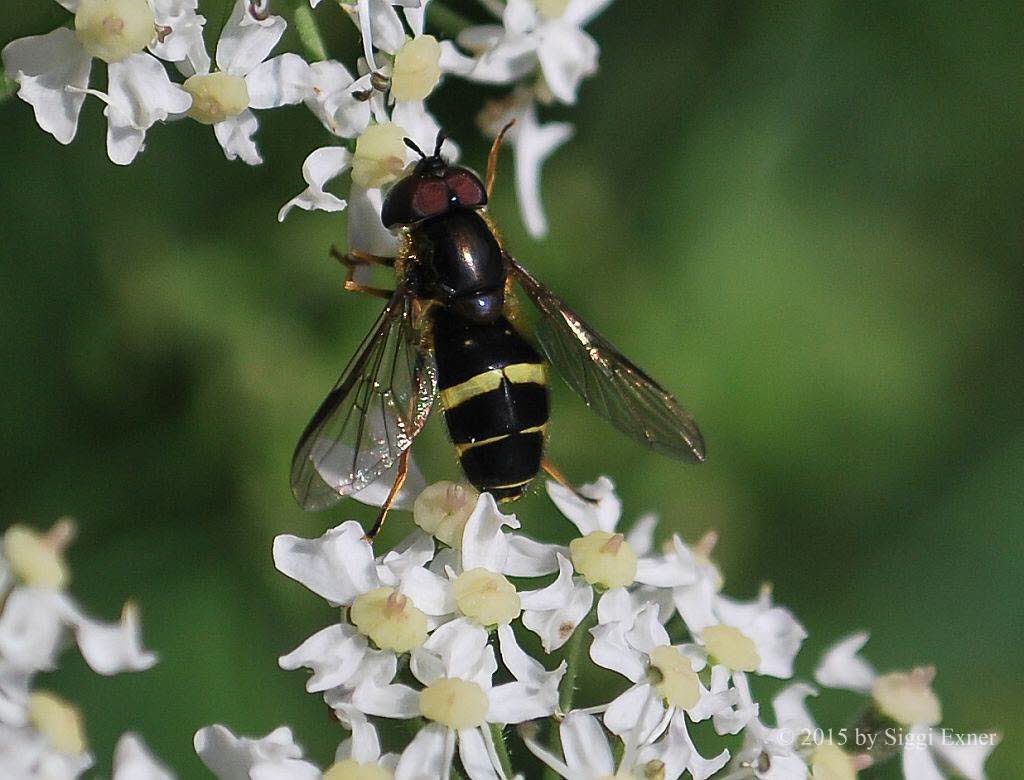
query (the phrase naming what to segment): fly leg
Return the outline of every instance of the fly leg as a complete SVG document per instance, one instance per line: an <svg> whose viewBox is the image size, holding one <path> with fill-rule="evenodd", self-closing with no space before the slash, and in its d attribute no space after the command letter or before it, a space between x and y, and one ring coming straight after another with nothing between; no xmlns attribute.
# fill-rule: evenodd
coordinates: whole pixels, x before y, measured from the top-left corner
<svg viewBox="0 0 1024 780"><path fill-rule="evenodd" d="M558 468L553 465L547 458L542 458L541 463L541 469L551 477L557 483L573 492L575 496L584 501L591 504L597 504L598 500L584 495L575 488Z"/></svg>
<svg viewBox="0 0 1024 780"><path fill-rule="evenodd" d="M396 497L406 481L410 454L411 450L407 447L398 458L396 478L385 501L381 506L374 525L364 538L371 543L383 527L388 513Z"/></svg>
<svg viewBox="0 0 1024 780"><path fill-rule="evenodd" d="M486 191L488 200L490 200L497 171L497 165L500 149L505 136L515 123L514 119L506 124L499 132L495 138L488 156L488 162L486 178Z"/></svg>
<svg viewBox="0 0 1024 780"><path fill-rule="evenodd" d="M346 273L343 285L345 290L352 292L358 292L390 300L395 291L364 285L354 280L354 274L357 268L375 264L393 267L395 258L374 255L357 250L353 250L344 255L337 247L331 246L330 255L346 267Z"/></svg>

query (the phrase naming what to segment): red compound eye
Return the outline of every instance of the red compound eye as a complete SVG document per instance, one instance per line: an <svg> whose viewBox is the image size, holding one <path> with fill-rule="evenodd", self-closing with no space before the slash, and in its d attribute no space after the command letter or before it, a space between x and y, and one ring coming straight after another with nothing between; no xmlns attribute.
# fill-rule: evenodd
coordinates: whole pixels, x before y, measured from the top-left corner
<svg viewBox="0 0 1024 780"><path fill-rule="evenodd" d="M482 184L477 176L465 168L452 167L444 178L444 182L458 200L460 206L471 208L486 205L487 201L487 194Z"/></svg>
<svg viewBox="0 0 1024 780"><path fill-rule="evenodd" d="M426 218L440 214L446 211L448 207L448 189L442 181L437 179L422 179L417 181L413 189L411 202L412 212L420 218Z"/></svg>

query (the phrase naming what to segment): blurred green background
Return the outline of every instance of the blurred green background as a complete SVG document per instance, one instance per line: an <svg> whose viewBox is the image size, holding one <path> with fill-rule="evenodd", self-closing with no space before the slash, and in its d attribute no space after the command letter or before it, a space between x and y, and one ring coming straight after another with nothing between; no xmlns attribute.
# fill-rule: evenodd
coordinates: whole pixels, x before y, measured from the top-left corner
<svg viewBox="0 0 1024 780"><path fill-rule="evenodd" d="M713 526L728 593L748 599L766 578L811 632L797 666L806 676L824 645L853 628L872 629L868 653L882 669L935 662L947 725L958 730L1001 730L1009 736L989 763L992 778L1019 774L1024 625L1021 521L1024 514L1024 283L1023 16L1018 3L621 3L613 4L589 29L602 46L601 72L583 86L579 106L546 115L575 121L578 136L552 159L543 176L551 236L536 243L521 229L506 158L493 208L513 253L694 410L710 445L707 464L690 468L645 452L594 418L562 385L556 389L551 456L577 481L607 473L618 483L629 518L651 509L691 541ZM344 218L296 212L283 226L275 220L278 206L301 189L300 165L325 134L302 107L262 113L259 141L268 163L255 169L225 160L209 129L188 121L151 130L146 152L127 170L105 160L101 104L90 99L75 143L63 148L37 128L27 105L11 98L1 105L0 321L2 520L45 526L64 513L78 518L81 534L71 553L75 595L93 614L112 619L129 595L141 603L147 643L163 656L154 670L107 680L94 676L71 651L48 685L81 704L102 770L120 731L134 727L185 777L199 774L190 736L211 721L254 735L288 722L314 758L325 762L342 734L299 674L278 670L276 659L333 618L325 603L273 570L269 545L278 532L314 536L344 519L372 514L351 502L324 514L305 514L294 505L286 476L295 439L374 318L378 303L344 294L327 246L344 242ZM472 165L483 167L487 146L474 127L474 111L491 91L451 80L431 104ZM0 20L0 42L51 29L64 14L54 2L19 2ZM429 479L455 476L455 458L436 419L415 452ZM567 528L541 492L514 507L527 528L548 538L566 538ZM351 64L356 41L324 3L332 51ZM842 726L853 702L840 696L811 706L825 725ZM385 542L409 530L410 516L398 513Z"/></svg>

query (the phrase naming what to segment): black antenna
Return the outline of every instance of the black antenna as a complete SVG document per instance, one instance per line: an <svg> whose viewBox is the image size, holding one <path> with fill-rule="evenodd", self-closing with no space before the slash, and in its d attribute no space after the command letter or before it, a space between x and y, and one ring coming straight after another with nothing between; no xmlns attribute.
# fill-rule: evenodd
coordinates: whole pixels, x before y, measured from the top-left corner
<svg viewBox="0 0 1024 780"><path fill-rule="evenodd" d="M412 150L419 154L421 158L425 158L426 156L423 152L411 138L405 137L403 140L405 145Z"/></svg>
<svg viewBox="0 0 1024 780"><path fill-rule="evenodd" d="M443 130L439 130L437 135L435 147L433 156L437 158L440 154L442 146L446 138L444 134Z"/></svg>

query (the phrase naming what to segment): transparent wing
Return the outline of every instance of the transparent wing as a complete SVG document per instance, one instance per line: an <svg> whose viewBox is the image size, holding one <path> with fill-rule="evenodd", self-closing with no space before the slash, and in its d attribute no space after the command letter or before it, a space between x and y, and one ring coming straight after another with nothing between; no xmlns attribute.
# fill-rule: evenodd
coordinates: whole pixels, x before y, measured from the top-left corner
<svg viewBox="0 0 1024 780"><path fill-rule="evenodd" d="M390 300L333 389L316 412L299 441L292 461L291 484L294 497L305 510L325 509L345 496L365 489L395 465L399 455L409 447L426 422L436 393L436 369L432 354L413 325L412 301L401 288Z"/></svg>
<svg viewBox="0 0 1024 780"><path fill-rule="evenodd" d="M703 461L705 457L704 441L692 416L682 408L672 395L617 350L512 258L507 257L511 272L542 315L537 330L537 339L550 362L568 383L594 411L634 439L665 455L691 461Z"/></svg>

